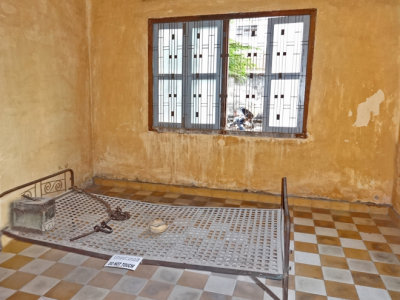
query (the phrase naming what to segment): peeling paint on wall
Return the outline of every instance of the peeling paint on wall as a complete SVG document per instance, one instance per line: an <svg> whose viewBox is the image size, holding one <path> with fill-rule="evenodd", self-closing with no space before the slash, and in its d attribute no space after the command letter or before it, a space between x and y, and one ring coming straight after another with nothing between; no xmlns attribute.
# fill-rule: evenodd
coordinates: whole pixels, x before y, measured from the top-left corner
<svg viewBox="0 0 400 300"><path fill-rule="evenodd" d="M358 127L360 127L367 126L369 122L371 117L371 112L373 117L379 115L379 109L380 103L381 103L385 100L384 94L382 90L378 90L375 94L368 98L367 98L365 102L359 104L357 110L357 118L353 126Z"/></svg>

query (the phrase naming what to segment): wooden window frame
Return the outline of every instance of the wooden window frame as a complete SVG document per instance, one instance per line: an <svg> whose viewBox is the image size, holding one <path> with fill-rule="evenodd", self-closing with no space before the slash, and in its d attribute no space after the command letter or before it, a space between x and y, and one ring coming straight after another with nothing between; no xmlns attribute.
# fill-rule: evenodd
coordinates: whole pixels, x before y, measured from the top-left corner
<svg viewBox="0 0 400 300"><path fill-rule="evenodd" d="M312 70L315 36L315 30L317 9L298 9L296 10L289 10L262 12L236 13L228 14L203 15L178 17L158 18L150 18L148 21L148 82L148 127L149 131L164 132L214 134L228 135L251 136L281 138L307 138L307 125L309 105L310 99L309 99L312 76ZM222 77L220 122L221 129L215 130L180 128L154 128L153 125L153 25L162 23L183 22L217 20L222 20L224 24L223 29L223 53L228 53L228 43L229 19L266 17L294 16L297 15L310 15L310 26L308 40L308 49L304 98L303 124L301 133L262 132L225 130L226 114L228 68L228 59L227 55L222 55Z"/></svg>

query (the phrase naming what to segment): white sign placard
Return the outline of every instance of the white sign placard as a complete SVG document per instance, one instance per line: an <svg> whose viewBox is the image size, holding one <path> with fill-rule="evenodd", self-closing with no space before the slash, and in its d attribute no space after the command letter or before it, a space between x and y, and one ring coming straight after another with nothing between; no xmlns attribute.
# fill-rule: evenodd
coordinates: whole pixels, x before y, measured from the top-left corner
<svg viewBox="0 0 400 300"><path fill-rule="evenodd" d="M141 257L126 255L113 255L105 265L105 267L111 267L122 268L131 270L135 270L141 262L143 258Z"/></svg>

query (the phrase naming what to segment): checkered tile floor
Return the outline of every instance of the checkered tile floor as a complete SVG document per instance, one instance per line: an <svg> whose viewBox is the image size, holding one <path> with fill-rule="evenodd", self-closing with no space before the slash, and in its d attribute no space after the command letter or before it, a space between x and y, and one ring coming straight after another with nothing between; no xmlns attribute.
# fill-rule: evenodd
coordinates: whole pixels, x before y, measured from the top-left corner
<svg viewBox="0 0 400 300"><path fill-rule="evenodd" d="M181 299L186 300L205 299L245 299L258 300L271 299L247 277L219 274L207 272L142 265L135 271L129 271L103 267L106 261L99 259L13 240L0 253L0 299L134 299ZM291 246L294 251L291 257L291 267L289 285L289 299L400 299L400 230L387 215L382 215L300 207L291 207L292 224ZM158 203L170 203L176 205L220 206L247 207L271 207L271 205L252 202L187 195L93 186L91 191L108 195ZM281 292L278 282L267 280L267 285L280 296Z"/></svg>

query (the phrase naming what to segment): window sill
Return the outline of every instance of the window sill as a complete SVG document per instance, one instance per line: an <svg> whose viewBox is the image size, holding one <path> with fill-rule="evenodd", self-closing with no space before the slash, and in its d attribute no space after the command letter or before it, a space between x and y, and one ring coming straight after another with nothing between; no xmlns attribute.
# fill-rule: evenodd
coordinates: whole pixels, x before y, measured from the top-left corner
<svg viewBox="0 0 400 300"><path fill-rule="evenodd" d="M205 130L193 129L171 128L164 128L156 127L149 130L151 131L161 133L166 133L166 132L182 134L199 134L218 135L231 136L254 137L279 138L300 139L307 139L307 133L290 133L268 132L260 132L228 130Z"/></svg>

